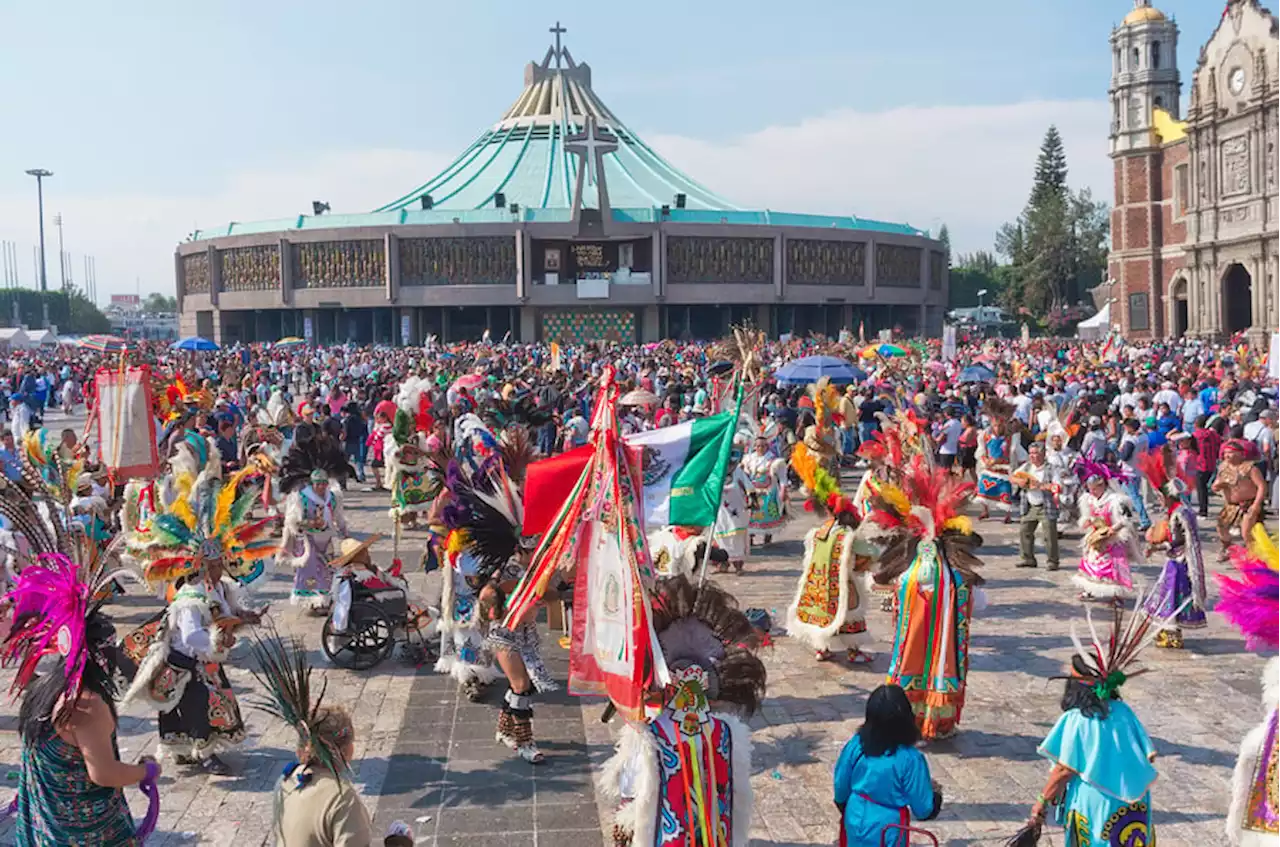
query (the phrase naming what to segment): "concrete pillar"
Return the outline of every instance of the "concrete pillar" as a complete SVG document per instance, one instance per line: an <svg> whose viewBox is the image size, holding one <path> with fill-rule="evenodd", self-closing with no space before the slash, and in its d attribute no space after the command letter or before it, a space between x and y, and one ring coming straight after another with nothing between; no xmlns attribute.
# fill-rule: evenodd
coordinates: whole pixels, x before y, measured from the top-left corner
<svg viewBox="0 0 1280 847"><path fill-rule="evenodd" d="M660 341L660 323L659 306L655 305L641 307L641 321L639 342L647 343Z"/></svg>
<svg viewBox="0 0 1280 847"><path fill-rule="evenodd" d="M293 301L293 286L294 274L292 245L287 239L281 238L277 246L279 259L280 273L279 287L277 291L280 306L289 306Z"/></svg>
<svg viewBox="0 0 1280 847"><path fill-rule="evenodd" d="M390 303L397 303L401 277L399 247L399 237L388 232L384 237L384 264L386 295ZM398 329L392 336L398 340Z"/></svg>
<svg viewBox="0 0 1280 847"><path fill-rule="evenodd" d="M522 301L527 298L532 274L532 247L530 234L521 227L516 231L516 266L517 270L516 285L516 297Z"/></svg>
<svg viewBox="0 0 1280 847"><path fill-rule="evenodd" d="M774 237L774 270L775 292L778 299L784 299L786 295L785 262L784 250L785 244L783 235L780 233Z"/></svg>
<svg viewBox="0 0 1280 847"><path fill-rule="evenodd" d="M663 247L663 237L660 230L656 230L651 237L651 248L652 252L651 263L651 279L652 291L655 298L663 297L665 258Z"/></svg>
<svg viewBox="0 0 1280 847"><path fill-rule="evenodd" d="M521 306L519 309L519 324L520 340L524 343L531 343L537 340L537 319L536 308L529 306Z"/></svg>
<svg viewBox="0 0 1280 847"><path fill-rule="evenodd" d="M757 329L763 330L768 334L770 330L770 306L766 304L757 304L755 310L754 323Z"/></svg>
<svg viewBox="0 0 1280 847"><path fill-rule="evenodd" d="M926 292L929 290L930 249L925 248L920 251L919 287Z"/></svg>
<svg viewBox="0 0 1280 847"><path fill-rule="evenodd" d="M451 309L447 307L441 308L441 335L439 340L444 344L452 340L450 334L450 325Z"/></svg>
<svg viewBox="0 0 1280 847"><path fill-rule="evenodd" d="M175 289L179 315L183 310L183 306L185 291L185 264L182 256L179 252L175 251Z"/></svg>
<svg viewBox="0 0 1280 847"><path fill-rule="evenodd" d="M222 284L221 264L217 250L212 244L207 249L210 268L210 292L209 290L210 304L216 309Z"/></svg>
<svg viewBox="0 0 1280 847"><path fill-rule="evenodd" d="M864 260L865 262L865 268L864 273L868 299L870 301L874 301L876 290L876 265L875 261L876 245L875 240L868 240L866 243Z"/></svg>

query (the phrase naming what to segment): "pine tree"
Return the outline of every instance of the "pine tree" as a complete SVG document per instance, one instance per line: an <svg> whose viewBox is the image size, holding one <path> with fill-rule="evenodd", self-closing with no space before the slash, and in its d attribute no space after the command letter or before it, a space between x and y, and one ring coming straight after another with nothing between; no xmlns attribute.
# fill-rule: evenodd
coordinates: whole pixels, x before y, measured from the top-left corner
<svg viewBox="0 0 1280 847"><path fill-rule="evenodd" d="M950 265L952 253L949 231L945 223L943 223L938 233L938 241L944 245L944 250L948 265Z"/></svg>
<svg viewBox="0 0 1280 847"><path fill-rule="evenodd" d="M1030 201L1032 205L1037 205L1045 201L1050 197L1063 198L1066 192L1067 170L1066 158L1061 136L1055 125L1051 125L1047 130L1040 149Z"/></svg>

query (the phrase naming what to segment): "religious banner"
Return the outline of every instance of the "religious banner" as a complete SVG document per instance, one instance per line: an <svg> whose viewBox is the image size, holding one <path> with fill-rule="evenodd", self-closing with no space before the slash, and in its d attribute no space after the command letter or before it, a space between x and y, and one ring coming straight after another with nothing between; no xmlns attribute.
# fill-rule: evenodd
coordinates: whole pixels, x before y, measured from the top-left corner
<svg viewBox="0 0 1280 847"><path fill-rule="evenodd" d="M155 418L153 413L150 369L146 365L116 369L99 369L95 376L95 402L91 415L91 425L96 425L98 432L98 461L106 467L117 480L156 477L159 469Z"/></svg>
<svg viewBox="0 0 1280 847"><path fill-rule="evenodd" d="M942 345L941 354L944 361L951 361L955 359L957 352L957 340L956 327L952 325L946 325L943 330Z"/></svg>

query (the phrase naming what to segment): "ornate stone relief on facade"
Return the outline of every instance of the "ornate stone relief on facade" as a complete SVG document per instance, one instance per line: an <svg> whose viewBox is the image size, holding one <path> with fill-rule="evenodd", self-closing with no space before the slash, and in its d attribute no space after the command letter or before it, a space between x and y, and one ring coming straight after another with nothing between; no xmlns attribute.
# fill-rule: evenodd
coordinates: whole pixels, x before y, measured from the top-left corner
<svg viewBox="0 0 1280 847"><path fill-rule="evenodd" d="M294 267L294 287L301 288L376 287L385 284L385 267L384 242L380 240L350 241L292 244Z"/></svg>
<svg viewBox="0 0 1280 847"><path fill-rule="evenodd" d="M1222 192L1225 197L1249 192L1251 187L1250 172L1250 158L1248 136L1242 135L1221 141L1222 170Z"/></svg>
<svg viewBox="0 0 1280 847"><path fill-rule="evenodd" d="M876 247L876 286L916 288L920 286L920 270L921 248L881 244Z"/></svg>
<svg viewBox="0 0 1280 847"><path fill-rule="evenodd" d="M865 244L858 242L812 239L787 239L787 280L789 284L828 284L865 285Z"/></svg>
<svg viewBox="0 0 1280 847"><path fill-rule="evenodd" d="M1250 205L1243 205L1222 210L1221 215L1221 219L1223 223L1241 223L1247 221L1250 217Z"/></svg>
<svg viewBox="0 0 1280 847"><path fill-rule="evenodd" d="M493 236L465 238L416 238L399 240L401 284L406 286L447 285L514 284L517 276L515 242L512 237Z"/></svg>
<svg viewBox="0 0 1280 847"><path fill-rule="evenodd" d="M205 252L183 256L184 294L208 294L211 289L211 269L208 254Z"/></svg>
<svg viewBox="0 0 1280 847"><path fill-rule="evenodd" d="M231 292L242 291L260 291L276 289L280 284L280 259L278 246L273 245L225 249L218 252L221 265L221 291Z"/></svg>
<svg viewBox="0 0 1280 847"><path fill-rule="evenodd" d="M670 236L667 241L667 281L672 284L693 283L748 283L767 284L773 282L774 242L773 238L704 238L692 236Z"/></svg>

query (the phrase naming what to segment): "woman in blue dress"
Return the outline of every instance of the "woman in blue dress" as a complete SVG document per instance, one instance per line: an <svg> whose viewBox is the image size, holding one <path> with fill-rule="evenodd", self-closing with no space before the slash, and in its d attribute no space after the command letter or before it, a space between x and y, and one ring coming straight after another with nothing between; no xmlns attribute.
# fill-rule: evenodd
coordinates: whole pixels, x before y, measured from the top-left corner
<svg viewBox="0 0 1280 847"><path fill-rule="evenodd" d="M916 745L920 737L912 707L902 687L890 684L878 687L868 698L864 724L845 746L837 762L834 773L834 801L841 814L840 847L881 847L882 833L887 826L908 826L912 819L930 820L937 816L942 802L942 795L931 779L927 761ZM898 847L906 842L898 831L882 843L887 847Z"/></svg>

